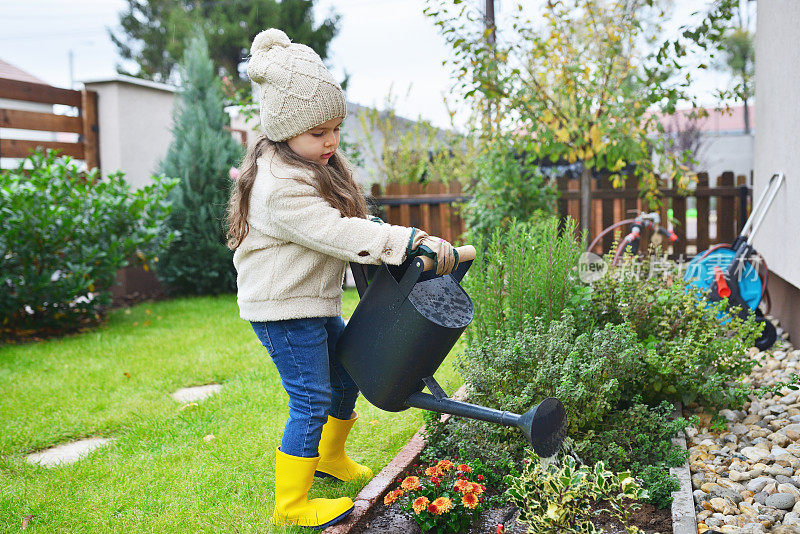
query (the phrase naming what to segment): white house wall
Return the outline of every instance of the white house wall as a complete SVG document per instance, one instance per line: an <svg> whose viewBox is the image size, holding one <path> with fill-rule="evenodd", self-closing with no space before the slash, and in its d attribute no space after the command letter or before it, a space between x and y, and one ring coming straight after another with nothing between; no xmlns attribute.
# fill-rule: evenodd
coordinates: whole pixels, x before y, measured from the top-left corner
<svg viewBox="0 0 800 534"><path fill-rule="evenodd" d="M785 172L786 180L755 238L755 246L764 256L771 270L793 286L800 287L800 218L797 213L800 202L800 101L800 43L797 39L797 30L800 23L800 2L796 0L759 0L756 37L756 92L756 115L759 124L755 138L754 198L758 198L773 173L780 171Z"/></svg>

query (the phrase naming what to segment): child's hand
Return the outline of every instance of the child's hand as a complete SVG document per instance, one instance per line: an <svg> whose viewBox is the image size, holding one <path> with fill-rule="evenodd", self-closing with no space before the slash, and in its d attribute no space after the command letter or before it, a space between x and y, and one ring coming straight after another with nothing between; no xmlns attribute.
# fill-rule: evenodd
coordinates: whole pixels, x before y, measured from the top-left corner
<svg viewBox="0 0 800 534"><path fill-rule="evenodd" d="M453 246L442 238L428 235L420 230L413 240L412 251L412 255L424 255L436 260L436 274L441 276L451 273L456 265L456 257Z"/></svg>

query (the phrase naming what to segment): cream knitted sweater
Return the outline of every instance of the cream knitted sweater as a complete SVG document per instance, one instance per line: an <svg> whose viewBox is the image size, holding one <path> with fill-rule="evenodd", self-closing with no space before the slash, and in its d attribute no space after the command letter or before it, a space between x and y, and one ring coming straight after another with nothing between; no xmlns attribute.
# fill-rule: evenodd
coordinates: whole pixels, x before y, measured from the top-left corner
<svg viewBox="0 0 800 534"><path fill-rule="evenodd" d="M310 171L286 164L270 148L258 160L258 171L251 194L248 220L249 232L234 254L233 261L237 271L238 301L241 318L251 321L270 321L295 318L336 316L342 313L342 288L347 262L400 264L404 260L412 228L379 223L360 218L344 217L311 187L293 178L312 179Z"/></svg>

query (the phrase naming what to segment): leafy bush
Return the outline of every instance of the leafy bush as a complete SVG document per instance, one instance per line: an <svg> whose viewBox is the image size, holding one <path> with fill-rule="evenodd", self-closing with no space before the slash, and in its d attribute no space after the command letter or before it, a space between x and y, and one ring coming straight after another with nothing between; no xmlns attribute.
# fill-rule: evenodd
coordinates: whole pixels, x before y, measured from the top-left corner
<svg viewBox="0 0 800 534"><path fill-rule="evenodd" d="M102 179L96 168L84 173L68 158L59 158L52 150L45 153L33 153L14 170L0 172L0 216L4 227L0 237L0 315L0 332L5 339L67 332L99 321L102 317L102 307L110 304L111 296L108 290L115 281L117 270L128 264L130 257L135 256L141 261L154 260L171 235L160 230L168 210L165 198L176 182L155 176L153 185L132 191L119 172Z"/></svg>
<svg viewBox="0 0 800 534"><path fill-rule="evenodd" d="M597 429L587 431L577 439L574 448L577 454L588 464L604 460L611 470L629 470L637 477L643 479L643 486L650 493L649 502L661 508L668 506L672 503L671 493L676 490L677 479L668 473L668 468L682 465L688 457L688 452L672 443L672 438L691 424L684 418L671 419L673 408L671 404L665 401L655 407L649 407L641 403L641 397L634 397L634 404L628 408L609 414Z"/></svg>
<svg viewBox="0 0 800 534"><path fill-rule="evenodd" d="M469 526L472 521L477 518L482 510L485 499L484 494L486 487L483 475L475 474L470 466L463 463L457 465L449 460L443 459L421 471L418 476L408 476L400 483L400 487L388 493L384 499L384 504L389 505L399 500L402 508L412 516L422 530L439 534L460 532Z"/></svg>
<svg viewBox="0 0 800 534"><path fill-rule="evenodd" d="M672 493L680 489L680 484L676 476L670 474L668 470L662 466L650 465L645 465L642 469L636 476L642 481L642 487L647 491L648 495L646 502L650 503L659 508L666 508L672 505L673 500Z"/></svg>
<svg viewBox="0 0 800 534"><path fill-rule="evenodd" d="M528 319L522 328L513 335L498 331L471 345L457 358L455 366L467 385L469 402L522 414L544 398L552 396L560 399L565 406L572 432L577 432L597 426L605 416L618 406L624 391L640 378L644 351L630 330L621 325L610 325L590 333L578 333L572 317L568 311L562 318L547 325L540 319ZM444 428L432 424L428 430L430 442L435 442L442 452L456 451L464 457L481 457L490 463L522 459L526 444L518 430L465 419L454 419Z"/></svg>
<svg viewBox="0 0 800 534"><path fill-rule="evenodd" d="M496 229L489 242L478 244L479 253L463 282L464 288L471 297L475 307L475 317L467 332L467 341L473 343L496 331L512 334L522 327L526 316L539 317L546 323L561 317L562 313L583 289L576 275L576 266L583 247L582 242L574 239L575 221L567 217L560 232L558 218L550 217L534 223L512 220L505 230Z"/></svg>
<svg viewBox="0 0 800 534"><path fill-rule="evenodd" d="M478 157L475 164L475 179L465 191L473 197L464 207L463 212L473 241L488 240L496 230L506 228L513 219L526 221L538 211L552 214L555 210L556 191L534 163L535 157L524 151L509 137L497 136Z"/></svg>
<svg viewBox="0 0 800 534"><path fill-rule="evenodd" d="M687 291L686 283L669 266L665 273L656 273L658 264L645 262L636 273L625 265L610 269L609 273L592 284L591 296L576 313L596 324L627 324L647 348L645 381L641 385L641 391L647 401L651 403L660 399L680 400L686 403L696 401L711 406L734 406L743 402L752 389L738 381L750 372L757 362L748 356L747 351L752 345L761 327L752 316L745 320L724 313L725 302L710 305L691 291Z"/></svg>
<svg viewBox="0 0 800 534"><path fill-rule="evenodd" d="M163 256L156 273L172 293L185 294L216 294L236 291L236 275L231 252L227 247L223 221L230 187L229 169L238 164L243 150L224 128L230 122L224 108L224 99L220 81L214 69L205 40L196 37L189 45L181 65L185 81L174 111L174 137L161 168L163 174L180 179L179 185L171 193L170 198L174 208L167 221L168 227L179 232L179 237L174 240Z"/></svg>
<svg viewBox="0 0 800 534"><path fill-rule="evenodd" d="M519 521L529 525L529 531L541 534L554 534L577 533L585 534L602 532L590 522L593 516L601 512L607 512L625 525L628 511L638 508L636 502L625 506L624 499L636 501L647 496L628 472L614 473L606 469L602 461L592 466L579 466L571 456L565 456L560 464L555 462L544 463L533 453L532 460L528 462L522 474L514 479L508 492L513 503L520 509ZM641 532L637 527L628 526L625 531L630 534Z"/></svg>

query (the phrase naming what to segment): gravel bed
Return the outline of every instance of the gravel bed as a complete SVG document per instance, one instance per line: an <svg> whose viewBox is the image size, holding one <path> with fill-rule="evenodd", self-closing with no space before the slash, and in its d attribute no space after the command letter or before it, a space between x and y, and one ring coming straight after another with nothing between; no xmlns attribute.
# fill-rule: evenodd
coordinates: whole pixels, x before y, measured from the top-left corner
<svg viewBox="0 0 800 534"><path fill-rule="evenodd" d="M747 533L779 532L800 534L800 392L784 388L779 396L768 394L761 398L753 397L739 410L721 410L719 414L727 420L725 432L714 432L709 429L710 415L701 416L700 428L687 428L687 439L694 500L697 512L698 532ZM779 330L779 339L773 347L764 353L752 347L749 354L763 363L745 380L758 385L767 385L787 380L795 373L800 373L800 352L789 343L787 335Z"/></svg>

